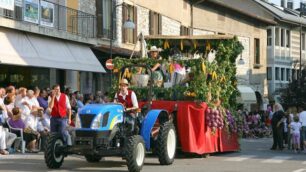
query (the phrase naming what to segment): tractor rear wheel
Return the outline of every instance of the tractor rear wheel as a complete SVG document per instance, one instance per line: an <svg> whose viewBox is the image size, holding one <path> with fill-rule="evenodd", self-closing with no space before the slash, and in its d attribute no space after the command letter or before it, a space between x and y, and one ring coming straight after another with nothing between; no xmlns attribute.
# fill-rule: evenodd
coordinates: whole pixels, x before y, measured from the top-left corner
<svg viewBox="0 0 306 172"><path fill-rule="evenodd" d="M127 138L126 143L124 150L124 153L129 171L132 172L139 172L142 168L144 163L145 155L145 146L143 138L139 135L135 135Z"/></svg>
<svg viewBox="0 0 306 172"><path fill-rule="evenodd" d="M45 147L44 158L45 158L45 162L48 168L52 169L56 169L60 168L64 160L64 156L63 152L59 150L60 148L60 147L64 146L64 142L62 136L59 134L52 134L48 137L47 142L47 143Z"/></svg>
<svg viewBox="0 0 306 172"><path fill-rule="evenodd" d="M155 146L157 155L159 159L160 164L163 165L169 165L173 163L175 157L176 149L176 133L174 125L170 122L166 122L162 124L161 124L159 132L156 143L157 145Z"/></svg>

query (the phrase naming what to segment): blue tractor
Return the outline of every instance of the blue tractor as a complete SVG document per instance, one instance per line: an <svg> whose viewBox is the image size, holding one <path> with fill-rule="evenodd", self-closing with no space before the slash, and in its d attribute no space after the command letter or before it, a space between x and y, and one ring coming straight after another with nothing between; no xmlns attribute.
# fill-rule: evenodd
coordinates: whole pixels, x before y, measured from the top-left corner
<svg viewBox="0 0 306 172"><path fill-rule="evenodd" d="M156 154L161 165L169 165L173 163L176 150L176 132L171 114L164 110L158 109L151 110L152 82L149 82L149 90L148 101L146 105L136 117L135 126L133 130L131 130L131 124L125 121L127 113L123 105L114 103L104 104L91 104L87 105L77 114L75 136L72 140L74 140L72 146L66 146L61 135L57 134L51 134L49 137L45 146L45 161L48 168L55 169L60 168L66 156L72 154L84 155L87 161L91 163L98 162L104 157L111 156L119 156L126 160L129 171L134 172L141 171L147 151ZM149 69L150 79L152 81L152 73Z"/></svg>

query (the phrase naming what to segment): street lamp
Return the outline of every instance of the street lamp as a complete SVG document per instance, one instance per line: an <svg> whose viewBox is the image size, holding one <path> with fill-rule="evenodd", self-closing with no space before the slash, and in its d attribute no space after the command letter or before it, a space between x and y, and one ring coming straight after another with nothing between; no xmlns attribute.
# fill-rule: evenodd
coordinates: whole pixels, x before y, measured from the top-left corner
<svg viewBox="0 0 306 172"><path fill-rule="evenodd" d="M244 58L243 60L242 55L241 53L240 58L238 62L239 65L244 65L245 63Z"/></svg>
<svg viewBox="0 0 306 172"><path fill-rule="evenodd" d="M114 16L114 12L116 12L117 7L122 6L123 6L123 3L119 4L118 4L113 8L111 8L111 17L110 34L110 59L113 59L113 53L112 49L113 47L113 32ZM123 27L123 28L128 29L134 29L135 27L135 26L134 22L130 20L130 17L128 17L128 19L124 22ZM110 77L111 81L110 82L112 86L112 70L111 73ZM113 0L112 2L114 2Z"/></svg>

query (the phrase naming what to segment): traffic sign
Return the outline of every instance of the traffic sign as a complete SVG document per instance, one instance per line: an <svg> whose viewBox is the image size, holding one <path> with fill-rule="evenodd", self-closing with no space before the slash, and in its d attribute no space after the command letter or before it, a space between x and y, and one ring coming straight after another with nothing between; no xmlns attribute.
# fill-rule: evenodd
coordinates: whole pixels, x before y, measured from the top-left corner
<svg viewBox="0 0 306 172"><path fill-rule="evenodd" d="M112 63L112 59L108 59L106 62L106 68L110 70L112 70L114 68L114 64Z"/></svg>

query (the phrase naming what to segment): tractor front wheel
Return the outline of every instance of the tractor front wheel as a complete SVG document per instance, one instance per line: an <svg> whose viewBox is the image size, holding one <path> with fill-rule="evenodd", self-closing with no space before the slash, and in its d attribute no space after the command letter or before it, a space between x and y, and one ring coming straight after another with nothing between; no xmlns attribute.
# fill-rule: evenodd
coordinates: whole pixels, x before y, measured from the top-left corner
<svg viewBox="0 0 306 172"><path fill-rule="evenodd" d="M124 151L124 155L126 159L128 168L130 172L139 172L142 168L144 163L145 155L145 146L143 138L139 135L135 135L127 138L125 147Z"/></svg>

